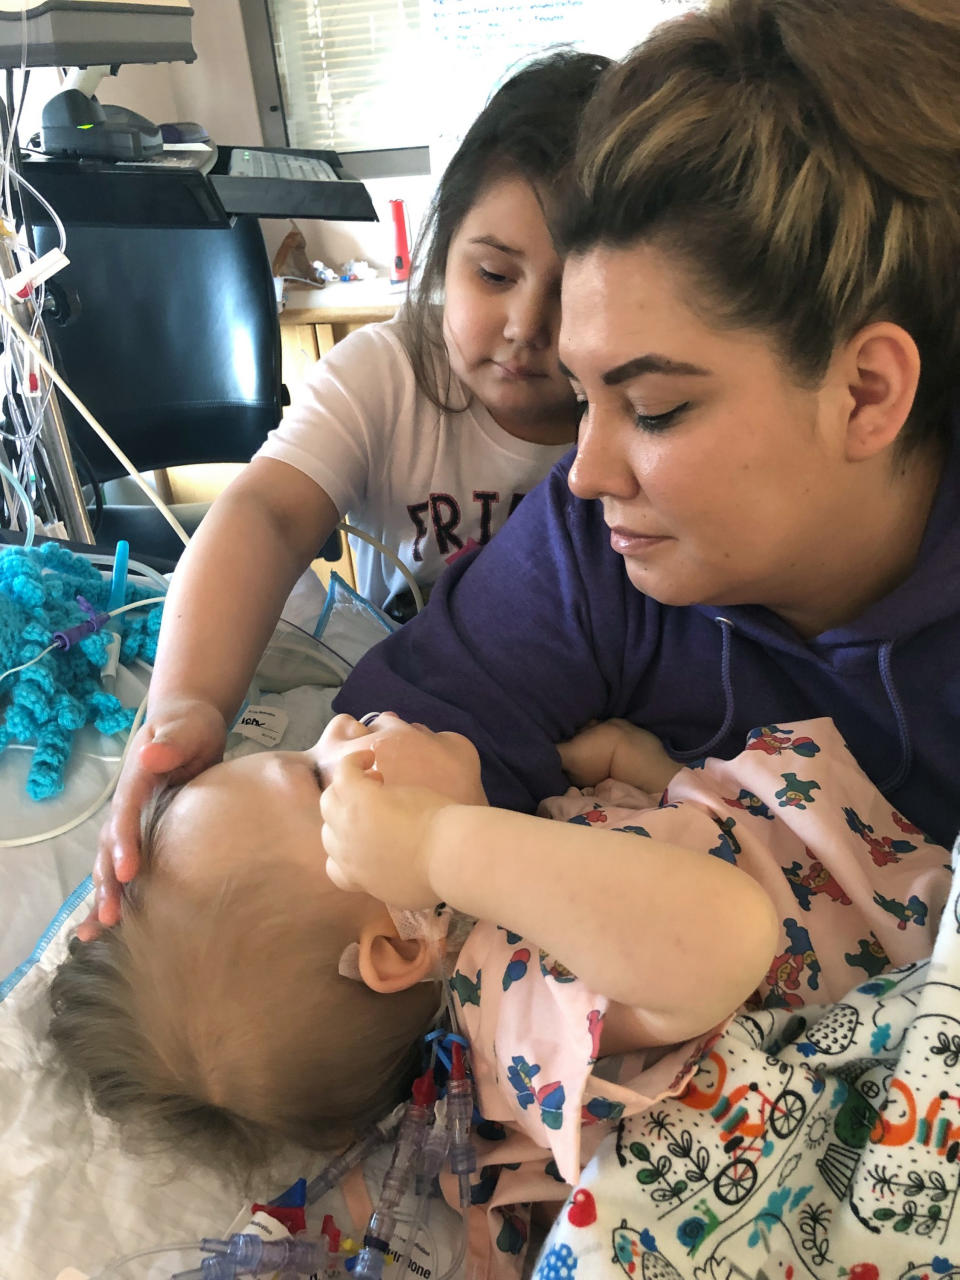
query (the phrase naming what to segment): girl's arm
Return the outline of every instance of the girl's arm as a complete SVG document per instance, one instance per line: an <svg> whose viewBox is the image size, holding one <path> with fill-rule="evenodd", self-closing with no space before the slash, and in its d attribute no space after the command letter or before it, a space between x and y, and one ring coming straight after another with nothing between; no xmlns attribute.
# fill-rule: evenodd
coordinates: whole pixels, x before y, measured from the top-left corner
<svg viewBox="0 0 960 1280"><path fill-rule="evenodd" d="M522 935L556 957L599 994L642 1011L651 1039L669 1043L706 1030L733 1012L759 984L774 953L780 927L771 902L758 883L725 861L669 844L500 810L453 804L427 789L386 786L362 769L370 763L370 752L344 758L321 801L329 875L342 887L361 888L394 905L421 909L441 900L476 918L494 921Z"/></svg>
<svg viewBox="0 0 960 1280"><path fill-rule="evenodd" d="M315 482L286 463L259 457L216 499L179 563L166 599L150 691L147 718L131 748L117 786L109 818L102 831L95 871L99 897L86 936L96 934L96 919L109 926L119 918L120 898L117 880L130 881L138 870L140 813L150 794L167 776L183 781L220 759L229 723L238 708L291 588L336 525L339 514L328 496Z"/></svg>

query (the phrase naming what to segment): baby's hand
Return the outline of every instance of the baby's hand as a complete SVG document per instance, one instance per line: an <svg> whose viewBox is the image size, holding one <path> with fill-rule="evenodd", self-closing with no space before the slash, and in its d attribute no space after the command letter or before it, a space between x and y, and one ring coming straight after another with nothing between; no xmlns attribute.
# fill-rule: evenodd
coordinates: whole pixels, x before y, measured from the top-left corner
<svg viewBox="0 0 960 1280"><path fill-rule="evenodd" d="M608 777L653 793L663 792L680 768L669 756L655 735L623 719L616 718L588 726L569 741L557 745L563 768L576 786L592 786Z"/></svg>
<svg viewBox="0 0 960 1280"><path fill-rule="evenodd" d="M327 873L332 882L344 890L362 890L392 906L416 910L434 906L438 898L430 883L430 826L435 813L455 802L428 788L385 784L380 774L373 770L374 752L362 750L344 757L334 768L332 783L324 790L320 803L324 823L322 837L327 859Z"/></svg>

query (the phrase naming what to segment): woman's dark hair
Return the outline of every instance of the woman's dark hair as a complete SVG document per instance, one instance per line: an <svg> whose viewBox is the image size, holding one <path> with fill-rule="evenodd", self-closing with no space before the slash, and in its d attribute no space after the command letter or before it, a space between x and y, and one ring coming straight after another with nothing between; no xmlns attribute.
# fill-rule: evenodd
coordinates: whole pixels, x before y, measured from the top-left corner
<svg viewBox="0 0 960 1280"><path fill-rule="evenodd" d="M946 405L960 365L960 102L960 4L955 0L715 0L709 7L664 24L604 78L585 113L576 167L576 195L565 206L557 233L561 252L579 254L599 246L622 248L643 242L657 245L689 271L710 322L766 330L799 380L816 386L837 347L874 320L892 320L911 334L921 353L922 373L913 411L901 438L903 450L942 438L947 429Z"/></svg>
<svg viewBox="0 0 960 1280"><path fill-rule="evenodd" d="M473 123L440 180L415 246L410 290L404 313L408 320L404 340L419 386L435 405L448 412L465 407L449 403L449 378L443 345L441 301L450 243L468 212L491 183L506 176L518 176L528 181L552 208L561 203L575 149L582 111L610 59L562 48L526 65L496 91Z"/></svg>

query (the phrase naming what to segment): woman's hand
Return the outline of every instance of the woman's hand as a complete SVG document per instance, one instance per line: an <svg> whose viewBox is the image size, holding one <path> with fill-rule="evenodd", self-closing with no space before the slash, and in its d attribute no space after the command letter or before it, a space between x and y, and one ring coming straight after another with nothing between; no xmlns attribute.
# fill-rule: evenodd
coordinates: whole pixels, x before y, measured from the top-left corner
<svg viewBox="0 0 960 1280"><path fill-rule="evenodd" d="M373 767L375 757L373 750L359 750L343 758L334 768L332 781L319 800L324 823L322 837L327 859L327 873L332 882L344 890L363 890L389 905L410 909L433 907L439 898L430 880L431 825L436 814L456 802L428 788L387 784Z"/></svg>
<svg viewBox="0 0 960 1280"><path fill-rule="evenodd" d="M121 915L121 885L132 880L139 870L141 812L157 787L188 781L221 758L227 730L223 715L209 703L195 699L177 699L151 709L149 720L140 728L130 748L113 797L110 813L99 835L99 846L93 870L96 898L90 914L77 929L77 936L84 941L97 937L103 927L114 926Z"/></svg>
<svg viewBox="0 0 960 1280"><path fill-rule="evenodd" d="M652 793L663 792L680 767L669 757L656 735L623 719L616 718L589 725L568 742L557 744L564 770L576 786L593 786L609 777Z"/></svg>

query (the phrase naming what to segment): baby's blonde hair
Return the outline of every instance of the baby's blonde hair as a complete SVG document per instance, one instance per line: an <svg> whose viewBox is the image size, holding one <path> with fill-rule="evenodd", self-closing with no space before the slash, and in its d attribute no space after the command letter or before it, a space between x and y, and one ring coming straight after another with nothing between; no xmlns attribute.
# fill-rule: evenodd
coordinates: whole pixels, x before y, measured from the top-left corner
<svg viewBox="0 0 960 1280"><path fill-rule="evenodd" d="M622 248L646 241L662 247L690 271L709 320L768 331L799 381L817 385L836 347L868 322L891 319L912 334L922 357L921 379L911 420L901 438L904 448L947 437L946 406L960 363L960 119L960 7L955 0L716 0L708 7L664 24L626 60L607 71L586 111L578 155L578 192L566 209L559 237L566 252L582 254L597 246Z"/></svg>
<svg viewBox="0 0 960 1280"><path fill-rule="evenodd" d="M440 1001L437 984L426 983L386 996L337 973L339 957L352 937L346 924L321 919L309 891L280 898L268 860L241 859L239 872L211 898L173 881L155 854L163 809L149 821L144 841L144 868L128 895L121 924L90 943L74 941L51 986L51 1034L65 1061L88 1084L96 1109L152 1139L192 1139L221 1162L227 1150L234 1164L263 1159L274 1136L324 1148L346 1141L405 1097L417 1065L417 1040L434 1019Z"/></svg>

